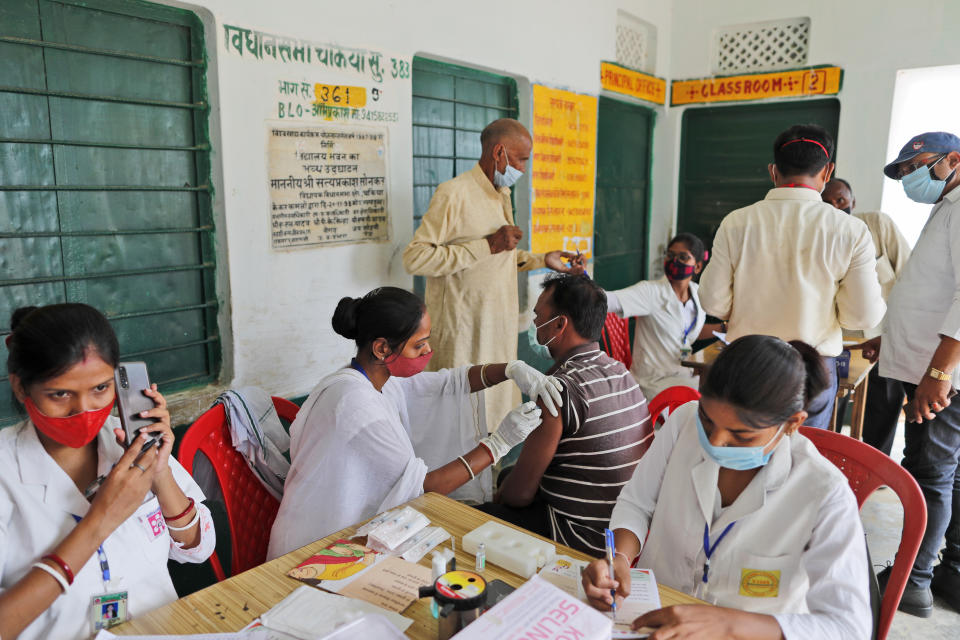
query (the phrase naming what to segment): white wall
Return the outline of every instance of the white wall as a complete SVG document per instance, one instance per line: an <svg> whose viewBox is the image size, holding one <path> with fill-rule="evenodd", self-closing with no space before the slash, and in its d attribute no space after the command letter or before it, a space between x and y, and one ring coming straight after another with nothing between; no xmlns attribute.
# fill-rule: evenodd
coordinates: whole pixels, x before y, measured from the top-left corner
<svg viewBox="0 0 960 640"><path fill-rule="evenodd" d="M839 173L854 183L860 210L879 208L893 90L897 69L950 63L957 59L951 36L960 22L960 2L932 0L917 8L867 0L811 0L801 5L781 0L704 1L700 0L552 0L496 4L449 0L318 2L311 0L198 0L193 3L165 0L169 4L193 9L206 21L216 184L221 287L227 307L222 328L225 337L224 384L234 386L254 384L280 396L306 393L320 376L346 361L352 346L332 332L328 322L337 300L385 284L409 287L412 279L403 271L400 254L412 235L411 99L407 94L400 102L401 124L391 129L389 157L389 209L393 230L388 243L276 252L269 245L264 123L275 119L277 79L297 74L312 82L323 82L323 67L261 62L227 53L222 26L228 24L322 44L364 47L409 58L425 55L514 76L520 88L521 119L530 124L530 82L599 95L599 62L615 59L615 28L618 9L657 25L657 75L670 79L709 76L713 30L727 25L806 15L812 19L809 64L839 64L845 71L841 102ZM681 108L659 108L654 137L652 211L649 248L653 257L675 230ZM529 213L529 197L518 196L520 217ZM526 178L517 187L529 191Z"/></svg>
<svg viewBox="0 0 960 640"><path fill-rule="evenodd" d="M897 69L956 63L957 58L956 33L960 23L960 3L953 0L935 0L914 4L885 0L809 0L799 3L782 0L745 0L706 2L699 0L673 0L674 13L670 73L676 79L711 76L711 50L715 28L738 24L804 16L811 17L809 65L836 64L844 68L838 141L839 157L837 174L849 180L855 189L858 210L866 211L880 209L883 178L882 168L888 159L887 142ZM669 134L673 136L674 164L679 165L681 107L669 110ZM672 208L676 211L676 196L674 192Z"/></svg>
<svg viewBox="0 0 960 640"><path fill-rule="evenodd" d="M919 133L930 131L948 131L960 134L960 116L957 112L957 106L960 102L960 64L914 69L904 69L898 73L893 103L888 142L888 158L896 157L906 142ZM914 202L908 198L899 182L887 179L883 185L882 208L890 213L911 246L916 242L931 209L931 205Z"/></svg>
<svg viewBox="0 0 960 640"><path fill-rule="evenodd" d="M317 43L335 43L345 47L365 47L410 58L419 53L518 77L522 101L530 98L522 89L528 83L538 83L598 95L600 60L615 60L615 27L618 8L638 16L658 27L657 75L666 75L670 57L669 39L671 14L670 3L656 0L522 1L505 4L444 0L317 2L313 0L199 0L193 3L170 0L166 3L195 10L206 23L211 103L214 109L214 163L220 172L217 193L219 256L229 287L229 326L224 326L227 370L223 382L230 386L257 385L276 395L306 394L323 374L343 364L352 353L352 345L332 332L329 321L338 298L359 295L382 284L410 287L413 281L403 269L399 255L412 236L412 153L409 94L401 102L401 125L390 130L388 205L393 227L390 242L277 252L270 248L265 150L265 123L276 118L277 79L299 75L311 82L323 82L322 66L268 63L227 53L222 26L227 24ZM669 192L654 189L654 202L667 199ZM668 179L666 169L657 168L654 179ZM521 117L529 121L529 104L521 104ZM518 188L530 189L526 179Z"/></svg>

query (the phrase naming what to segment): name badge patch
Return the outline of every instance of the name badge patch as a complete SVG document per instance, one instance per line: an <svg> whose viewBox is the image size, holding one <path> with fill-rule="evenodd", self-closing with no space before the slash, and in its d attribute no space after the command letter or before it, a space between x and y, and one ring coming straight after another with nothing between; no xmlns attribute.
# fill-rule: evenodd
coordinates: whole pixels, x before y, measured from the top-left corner
<svg viewBox="0 0 960 640"><path fill-rule="evenodd" d="M164 534L166 530L165 522L160 508L158 505L157 509L144 517L144 521L149 535L151 535L154 539Z"/></svg>
<svg viewBox="0 0 960 640"><path fill-rule="evenodd" d="M781 574L780 570L760 570L743 568L741 571L741 578L739 591L739 595L750 597L778 597Z"/></svg>

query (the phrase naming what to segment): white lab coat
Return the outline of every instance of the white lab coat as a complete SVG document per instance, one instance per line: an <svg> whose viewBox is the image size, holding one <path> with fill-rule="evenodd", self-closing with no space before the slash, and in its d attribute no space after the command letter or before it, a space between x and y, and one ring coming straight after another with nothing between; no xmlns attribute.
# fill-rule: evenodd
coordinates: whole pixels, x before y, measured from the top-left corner
<svg viewBox="0 0 960 640"><path fill-rule="evenodd" d="M689 369L680 365L681 349L685 346L690 347L697 338L705 322L706 315L700 303L697 283L690 282L690 297L697 309L695 324L684 340L684 332L687 328L682 305L666 276L656 280L642 281L624 289L612 292L619 301L622 310L618 313L622 317L637 317L632 355L631 372L641 388L645 397L650 400L667 387L678 385L697 387L698 380Z"/></svg>
<svg viewBox="0 0 960 640"><path fill-rule="evenodd" d="M32 424L27 421L0 431L0 592L10 588L30 571L30 567L63 540L77 524L71 514L84 516L91 506L67 474L45 451ZM134 617L178 599L167 569L167 559L198 563L207 559L214 549L215 536L209 512L201 503L205 496L190 476L174 458L170 456L169 464L177 483L187 496L194 499L201 516L201 544L186 551L173 541L154 515L151 523L147 518L159 512L159 500L151 492L140 507L104 541L103 546L110 567L111 591L128 590L128 616ZM84 638L90 636L89 610L91 597L105 592L97 556L95 552L82 568L73 567L75 579L71 587L18 636L20 640ZM116 442L113 429L121 426L117 418L110 416L98 435L98 475L107 474L124 451Z"/></svg>
<svg viewBox="0 0 960 640"><path fill-rule="evenodd" d="M380 394L362 373L348 366L324 378L310 394L291 427L291 468L285 483L283 497L271 534L267 557L272 559L415 498L423 492L423 481L429 469L441 466L474 447L476 443L457 447L464 422L475 415L469 392L466 367L421 373L408 379L390 378ZM419 441L425 438L424 431L435 433L436 443L429 463L417 456L410 438L413 432ZM441 461L439 453L448 448L456 451ZM418 421L413 429L408 422L411 415Z"/></svg>
<svg viewBox="0 0 960 640"><path fill-rule="evenodd" d="M692 595L702 577L705 558L703 540L704 524L710 522L710 540L713 545L729 522L737 522L711 555L707 599L723 606L776 616L786 639L848 640L869 638L872 632L866 547L856 501L844 475L803 436L794 435L781 442L769 460L732 505L721 510L717 481L719 468L703 451L698 442L696 419L698 403L692 401L676 410L666 422L620 495L612 514L610 527L631 530L644 544L637 566L652 568L659 582Z"/></svg>

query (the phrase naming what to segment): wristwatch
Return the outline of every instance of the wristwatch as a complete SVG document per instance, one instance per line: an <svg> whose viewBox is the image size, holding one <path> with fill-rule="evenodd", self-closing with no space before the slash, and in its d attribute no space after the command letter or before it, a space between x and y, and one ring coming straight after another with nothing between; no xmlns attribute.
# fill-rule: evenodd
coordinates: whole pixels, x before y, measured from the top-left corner
<svg viewBox="0 0 960 640"><path fill-rule="evenodd" d="M939 381L947 381L952 380L952 375L944 372L932 366L927 369L926 375L927 375Z"/></svg>

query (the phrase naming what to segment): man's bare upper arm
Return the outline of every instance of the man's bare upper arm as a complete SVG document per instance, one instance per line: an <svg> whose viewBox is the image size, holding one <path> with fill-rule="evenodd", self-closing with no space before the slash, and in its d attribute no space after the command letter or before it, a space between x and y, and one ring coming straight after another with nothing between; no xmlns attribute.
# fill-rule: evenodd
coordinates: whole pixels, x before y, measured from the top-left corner
<svg viewBox="0 0 960 640"><path fill-rule="evenodd" d="M536 403L541 410L541 423L527 438L517 462L500 491L500 502L512 506L520 507L528 505L533 501L543 474L552 460L563 431L562 416L553 417L540 401Z"/></svg>

